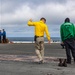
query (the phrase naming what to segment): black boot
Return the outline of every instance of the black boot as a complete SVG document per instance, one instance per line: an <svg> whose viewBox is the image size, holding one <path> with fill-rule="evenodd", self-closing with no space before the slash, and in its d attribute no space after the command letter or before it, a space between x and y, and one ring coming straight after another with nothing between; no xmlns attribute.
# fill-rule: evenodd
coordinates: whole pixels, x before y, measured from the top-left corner
<svg viewBox="0 0 75 75"><path fill-rule="evenodd" d="M62 66L62 59L59 59L59 63L58 66Z"/></svg>
<svg viewBox="0 0 75 75"><path fill-rule="evenodd" d="M65 58L62 64L64 67L67 67L67 60Z"/></svg>

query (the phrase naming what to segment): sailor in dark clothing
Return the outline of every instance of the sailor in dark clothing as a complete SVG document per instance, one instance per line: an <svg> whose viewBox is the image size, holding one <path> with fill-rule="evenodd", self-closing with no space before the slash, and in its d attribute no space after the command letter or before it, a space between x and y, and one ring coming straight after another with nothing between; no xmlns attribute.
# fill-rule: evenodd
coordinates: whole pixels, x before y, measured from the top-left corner
<svg viewBox="0 0 75 75"><path fill-rule="evenodd" d="M2 32L3 38L3 43L6 43L6 32L3 28L3 34Z"/></svg>
<svg viewBox="0 0 75 75"><path fill-rule="evenodd" d="M67 63L70 64L71 64L71 60L73 56L74 63L75 61L75 27L73 23L71 23L69 18L66 18L64 22L61 26L60 29L61 39L65 46L67 59ZM71 55L72 52L72 56Z"/></svg>
<svg viewBox="0 0 75 75"><path fill-rule="evenodd" d="M0 44L1 42L1 35L2 37L1 29L0 31Z"/></svg>

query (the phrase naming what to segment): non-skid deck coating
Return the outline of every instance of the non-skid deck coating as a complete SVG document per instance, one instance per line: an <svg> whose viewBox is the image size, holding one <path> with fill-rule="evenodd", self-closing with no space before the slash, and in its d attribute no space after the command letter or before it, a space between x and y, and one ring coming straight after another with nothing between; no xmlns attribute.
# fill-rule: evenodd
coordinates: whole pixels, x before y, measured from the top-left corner
<svg viewBox="0 0 75 75"><path fill-rule="evenodd" d="M36 57L34 44L30 43L21 44L19 43L17 44L0 44L0 60L6 60L19 61L28 61L26 62L30 61L28 62L33 61L38 61L38 58ZM56 61L59 59L57 58L63 57L61 58L66 58L65 55L65 50L63 49L62 48L59 43L52 43L51 45L49 44L45 44L45 58L44 58L46 62L49 62L51 60Z"/></svg>
<svg viewBox="0 0 75 75"><path fill-rule="evenodd" d="M72 64L67 66L68 67L59 67L58 64L58 58L66 58L65 49L62 49L62 48L59 43L54 43L50 45L49 44L45 44L45 62L46 63L42 64L35 63L39 61L38 60L36 56L35 51L34 44L0 44L0 75L75 75L75 65L72 61Z"/></svg>
<svg viewBox="0 0 75 75"><path fill-rule="evenodd" d="M32 62L38 62L39 61L37 57L38 56L33 56L21 55L6 55L2 54L4 55L0 55L0 61L4 60L11 61L19 61ZM59 57L45 57L44 60L46 62L54 61L58 61ZM63 58L62 56L61 58Z"/></svg>
<svg viewBox="0 0 75 75"><path fill-rule="evenodd" d="M35 51L35 49L34 44L30 43L25 44L27 43L23 44L17 43L19 44L0 44L0 54L13 55L25 55L32 56L36 56ZM62 49L62 46L61 48L60 43L52 43L51 45L49 44L45 44L45 56L46 56L50 57L48 56L53 57L66 57L65 50L66 49Z"/></svg>

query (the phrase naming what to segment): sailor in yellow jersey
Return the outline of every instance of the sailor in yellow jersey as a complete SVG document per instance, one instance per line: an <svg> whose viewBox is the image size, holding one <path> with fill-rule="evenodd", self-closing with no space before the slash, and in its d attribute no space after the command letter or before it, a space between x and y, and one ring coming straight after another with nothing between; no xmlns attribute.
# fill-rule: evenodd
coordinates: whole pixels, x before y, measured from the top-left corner
<svg viewBox="0 0 75 75"><path fill-rule="evenodd" d="M39 64L43 63L44 61L44 33L45 31L48 41L49 45L50 43L50 34L49 34L47 25L44 23L46 23L46 19L42 17L39 22L32 22L32 20L31 18L28 22L28 26L35 26L35 50L37 55L39 59Z"/></svg>

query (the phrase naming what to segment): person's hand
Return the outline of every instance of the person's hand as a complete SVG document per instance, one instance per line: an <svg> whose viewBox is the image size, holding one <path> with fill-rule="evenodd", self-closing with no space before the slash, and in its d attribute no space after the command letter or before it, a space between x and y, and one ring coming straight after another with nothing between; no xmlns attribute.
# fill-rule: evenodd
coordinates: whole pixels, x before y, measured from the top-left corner
<svg viewBox="0 0 75 75"><path fill-rule="evenodd" d="M51 44L51 41L49 39L48 43Z"/></svg>
<svg viewBox="0 0 75 75"><path fill-rule="evenodd" d="M64 44L64 42L61 42L61 44Z"/></svg>
<svg viewBox="0 0 75 75"><path fill-rule="evenodd" d="M32 19L29 19L30 22L32 22Z"/></svg>

